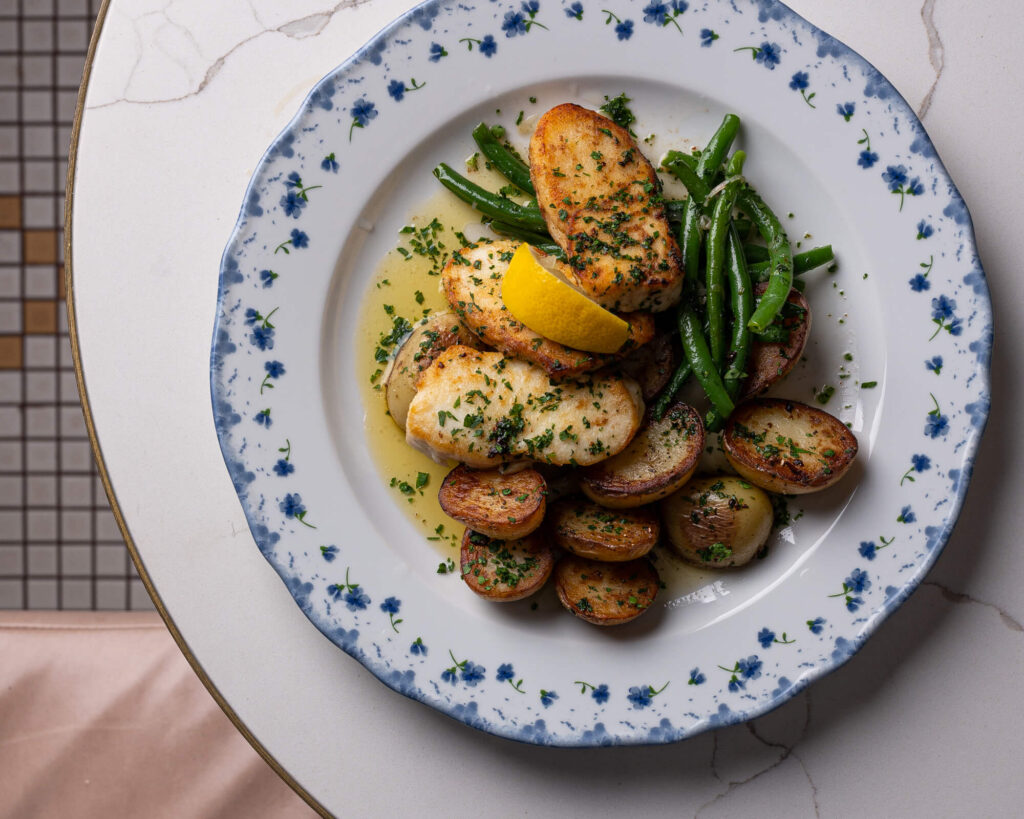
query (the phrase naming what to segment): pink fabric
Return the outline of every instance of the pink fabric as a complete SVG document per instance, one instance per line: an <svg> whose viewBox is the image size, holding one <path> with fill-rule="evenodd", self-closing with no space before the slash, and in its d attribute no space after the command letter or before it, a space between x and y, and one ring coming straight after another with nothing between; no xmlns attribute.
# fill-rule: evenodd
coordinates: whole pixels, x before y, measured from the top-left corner
<svg viewBox="0 0 1024 819"><path fill-rule="evenodd" d="M242 817L308 817L316 815L268 766L229 721L191 669L156 613L0 612L0 816L23 817Z"/></svg>

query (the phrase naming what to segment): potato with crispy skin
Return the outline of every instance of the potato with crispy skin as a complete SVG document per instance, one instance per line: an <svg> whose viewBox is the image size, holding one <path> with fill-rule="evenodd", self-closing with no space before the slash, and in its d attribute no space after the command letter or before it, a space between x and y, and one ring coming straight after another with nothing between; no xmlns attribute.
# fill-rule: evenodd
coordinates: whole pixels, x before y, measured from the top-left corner
<svg viewBox="0 0 1024 819"><path fill-rule="evenodd" d="M508 462L534 461L558 465L590 465L613 455L626 447L640 426L644 409L638 386L632 380L609 374L585 375L570 381L553 382L538 366L493 352L482 352L458 345L446 349L420 377L419 388L409 408L406 425L406 442L440 462L454 460L482 469Z"/></svg>
<svg viewBox="0 0 1024 819"><path fill-rule="evenodd" d="M621 316L629 323L629 337L618 354L609 355L580 351L543 337L515 319L502 300L501 293L502 281L514 253L521 243L513 241L500 241L463 248L454 254L442 270L442 283L447 301L466 326L485 343L514 357L535 363L552 377L566 378L597 369L625 355L651 340L654 334L654 319L649 314L640 313Z"/></svg>
<svg viewBox="0 0 1024 819"><path fill-rule="evenodd" d="M566 498L552 505L548 512L547 519L552 538L556 545L578 556L604 562L624 562L642 557L654 547L660 535L660 525L658 517L651 509L611 510L580 498Z"/></svg>
<svg viewBox="0 0 1024 819"><path fill-rule="evenodd" d="M395 423L404 430L408 409L416 390L420 373L428 368L441 351L455 344L461 344L479 349L482 345L474 334L470 333L453 313L445 311L433 314L417 325L403 343L389 364L383 379L388 411Z"/></svg>
<svg viewBox="0 0 1024 819"><path fill-rule="evenodd" d="M523 538L538 528L544 519L546 508L546 482L537 470L527 468L513 473L503 473L496 469L478 470L460 464L447 475L438 493L439 504L446 514L475 531L492 538L507 540Z"/></svg>
<svg viewBox="0 0 1024 819"><path fill-rule="evenodd" d="M617 366L618 371L634 379L640 385L642 395L645 401L649 401L657 396L668 383L677 368L681 353L677 345L673 343L672 337L666 333L655 335L653 340L626 356Z"/></svg>
<svg viewBox="0 0 1024 819"><path fill-rule="evenodd" d="M550 235L565 252L568 262L564 266L577 286L607 309L624 311L645 310L658 312L678 302L683 281L682 258L668 221L656 172L627 130L594 111L569 103L554 107L539 119L529 146L530 174Z"/></svg>
<svg viewBox="0 0 1024 819"><path fill-rule="evenodd" d="M542 533L536 532L522 539L504 540L490 538L480 533L467 529L463 536L460 554L461 577L470 589L481 597L494 602L509 602L522 599L533 594L541 588L550 576L554 563L552 551Z"/></svg>
<svg viewBox="0 0 1024 819"><path fill-rule="evenodd" d="M732 467L751 483L769 491L786 494L804 494L819 491L835 484L848 470L858 452L858 441L846 425L828 413L802 403L783 399L761 398L748 401L736 408L730 417L721 436L722 447Z"/></svg>
<svg viewBox="0 0 1024 819"><path fill-rule="evenodd" d="M590 623L601 626L621 625L635 619L649 609L655 599L660 582L657 572L646 558L620 563L600 562L567 554L556 565L554 572L557 595L563 606L577 616Z"/></svg>
<svg viewBox="0 0 1024 819"><path fill-rule="evenodd" d="M694 565L717 568L741 566L750 561L767 542L773 524L773 511L770 499L765 492L740 478L723 475L697 478L689 482L677 492L661 501L660 507L668 540L683 559Z"/></svg>
<svg viewBox="0 0 1024 819"><path fill-rule="evenodd" d="M684 402L676 402L659 421L648 416L643 427L624 450L611 458L581 471L580 484L583 493L602 506L619 509L645 505L668 495L686 483L697 468L705 443L705 430L699 414Z"/></svg>
<svg viewBox="0 0 1024 819"><path fill-rule="evenodd" d="M792 289L783 308L772 329L778 328L786 337L784 341L774 342L758 340L755 335L746 364L747 377L742 386L740 400L760 394L790 373L802 355L809 336L811 325L811 315L808 302L800 291ZM758 284L756 292L758 296L762 294L767 284Z"/></svg>

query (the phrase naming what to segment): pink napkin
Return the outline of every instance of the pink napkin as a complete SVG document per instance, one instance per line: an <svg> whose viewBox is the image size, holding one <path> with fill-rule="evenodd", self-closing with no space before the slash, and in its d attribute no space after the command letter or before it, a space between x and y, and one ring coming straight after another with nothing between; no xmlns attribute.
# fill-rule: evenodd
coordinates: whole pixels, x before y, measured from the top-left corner
<svg viewBox="0 0 1024 819"><path fill-rule="evenodd" d="M261 817L311 817L314 813L275 773L238 732L195 675L156 613L0 611L0 815L24 817Z"/></svg>

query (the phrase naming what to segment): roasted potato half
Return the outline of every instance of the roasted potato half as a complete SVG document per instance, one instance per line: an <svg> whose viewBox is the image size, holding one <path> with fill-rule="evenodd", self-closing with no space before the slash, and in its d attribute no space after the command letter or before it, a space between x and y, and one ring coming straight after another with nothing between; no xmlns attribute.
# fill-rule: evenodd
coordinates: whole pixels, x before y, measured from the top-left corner
<svg viewBox="0 0 1024 819"><path fill-rule="evenodd" d="M721 438L722 448L732 467L751 483L770 491L785 494L803 494L822 490L836 483L848 470L858 451L858 442L850 430L840 421L828 413L801 403L784 399L760 398L741 403L729 418Z"/></svg>
<svg viewBox="0 0 1024 819"><path fill-rule="evenodd" d="M389 413L399 427L404 430L409 407L416 390L419 376L436 358L443 350L458 343L478 349L482 348L478 338L468 330L452 312L446 311L432 314L415 327L390 362L384 376L384 388Z"/></svg>
<svg viewBox="0 0 1024 819"><path fill-rule="evenodd" d="M513 540L499 540L467 529L463 536L460 553L461 575L464 582L476 595L493 602L510 602L528 597L540 589L550 576L554 565L553 553L545 537L540 532L535 532L525 538Z"/></svg>
<svg viewBox="0 0 1024 819"><path fill-rule="evenodd" d="M747 377L742 386L741 399L761 394L774 384L789 374L799 360L806 346L811 326L811 314L808 302L800 291L792 289L776 323L772 325L772 331L781 332L786 335L786 340L778 342L760 341L755 335L746 364ZM766 283L757 285L756 292L758 298L764 291Z"/></svg>
<svg viewBox="0 0 1024 819"><path fill-rule="evenodd" d="M478 470L460 464L445 477L438 494L439 504L445 513L474 531L489 537L504 540L523 538L538 528L544 519L546 507L546 483L540 473L530 468L503 475L498 469Z"/></svg>
<svg viewBox="0 0 1024 819"><path fill-rule="evenodd" d="M699 413L685 403L677 402L664 415L661 420L653 420L648 413L644 425L626 448L613 457L582 470L580 480L581 490L598 504L611 508L631 508L651 503L670 494L687 482L697 467L705 442L705 432Z"/></svg>
<svg viewBox="0 0 1024 819"><path fill-rule="evenodd" d="M645 558L621 563L600 562L572 555L565 555L555 567L556 592L562 605L574 614L587 622L601 626L621 625L635 619L653 604L660 582L656 569Z"/></svg>
<svg viewBox="0 0 1024 819"><path fill-rule="evenodd" d="M680 352L674 345L669 334L659 334L651 341L635 350L622 360L619 365L619 370L637 382L640 386L643 399L649 401L660 393L668 383L678 364Z"/></svg>
<svg viewBox="0 0 1024 819"><path fill-rule="evenodd" d="M770 534L773 522L773 511L770 499L765 492L743 479L732 476L712 476L693 479L677 492L662 501L660 505L666 534L675 551L686 561L699 566L716 568L741 566L750 561L765 544Z"/></svg>
<svg viewBox="0 0 1024 819"><path fill-rule="evenodd" d="M556 545L578 556L605 562L623 562L640 558L649 552L657 542L660 534L660 525L657 515L651 509L611 510L581 498L567 498L552 505L547 516L552 539Z"/></svg>

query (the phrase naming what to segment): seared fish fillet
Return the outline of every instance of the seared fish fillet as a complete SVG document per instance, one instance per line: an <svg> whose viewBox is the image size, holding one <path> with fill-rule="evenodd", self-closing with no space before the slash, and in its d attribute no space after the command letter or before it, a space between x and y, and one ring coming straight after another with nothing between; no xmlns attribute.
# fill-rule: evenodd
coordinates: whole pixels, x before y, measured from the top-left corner
<svg viewBox="0 0 1024 819"><path fill-rule="evenodd" d="M576 285L609 310L666 310L679 300L683 278L681 255L663 207L660 184L652 167L627 131L597 112L572 104L562 104L546 112L539 120L529 148L531 178L551 236L565 252Z"/></svg>
<svg viewBox="0 0 1024 819"><path fill-rule="evenodd" d="M495 352L481 352L458 344L445 350L420 377L419 387L409 409L406 424L407 443L439 461L455 460L480 469L514 461L536 461L559 465L588 465L605 459L627 447L640 425L644 409L638 386L629 379L611 375L585 376L566 382L553 382L539 367Z"/></svg>
<svg viewBox="0 0 1024 819"><path fill-rule="evenodd" d="M521 242L504 240L465 248L451 256L442 273L442 282L447 301L469 329L488 345L517 358L532 362L552 377L566 378L597 369L645 344L654 337L654 317L645 313L631 314L622 316L630 325L630 338L616 355L604 355L576 350L540 336L515 319L505 306L501 297L501 283L513 254Z"/></svg>

